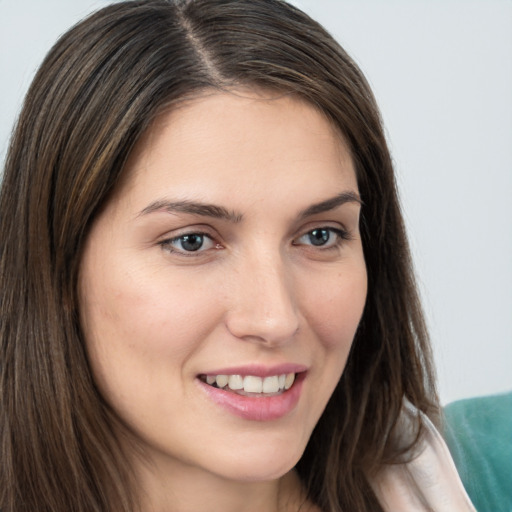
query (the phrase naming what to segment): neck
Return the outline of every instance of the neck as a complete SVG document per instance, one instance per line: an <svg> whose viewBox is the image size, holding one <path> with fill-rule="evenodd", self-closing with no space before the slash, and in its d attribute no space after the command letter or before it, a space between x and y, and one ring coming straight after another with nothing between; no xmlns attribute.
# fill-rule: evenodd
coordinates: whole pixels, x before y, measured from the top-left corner
<svg viewBox="0 0 512 512"><path fill-rule="evenodd" d="M160 462L160 464L148 463L140 464L136 474L141 490L141 512L201 512L205 510L212 512L288 512L297 512L305 500L299 479L294 470L277 479L263 482L243 481L234 481L203 470L181 464L179 468ZM301 511L310 510L302 506Z"/></svg>

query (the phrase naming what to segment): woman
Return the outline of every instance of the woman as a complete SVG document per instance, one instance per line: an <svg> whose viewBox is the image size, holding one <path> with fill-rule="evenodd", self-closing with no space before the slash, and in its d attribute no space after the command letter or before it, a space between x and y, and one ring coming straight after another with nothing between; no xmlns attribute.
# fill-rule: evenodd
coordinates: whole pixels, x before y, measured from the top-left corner
<svg viewBox="0 0 512 512"><path fill-rule="evenodd" d="M117 3L96 13L63 36L48 55L30 89L10 147L0 199L2 250L1 257L2 457L0 503L2 511L99 511L284 510L288 511L395 510L437 506L436 495L452 510L472 510L449 463L429 419L436 421L438 409L428 340L415 288L391 164L375 102L362 73L325 31L297 9L276 0L145 1ZM444 485L421 486L425 455Z"/></svg>

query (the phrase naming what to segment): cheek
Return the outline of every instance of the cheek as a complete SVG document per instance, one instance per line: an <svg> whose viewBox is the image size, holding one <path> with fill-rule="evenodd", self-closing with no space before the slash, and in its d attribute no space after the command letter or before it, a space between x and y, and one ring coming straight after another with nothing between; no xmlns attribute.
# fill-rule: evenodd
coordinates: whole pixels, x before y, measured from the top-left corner
<svg viewBox="0 0 512 512"><path fill-rule="evenodd" d="M315 424L320 418L326 405L341 377L363 312L366 300L367 284L366 270L364 264L344 265L342 271L331 274L315 281L317 285L311 291L311 286L301 288L302 292L310 289L308 293L301 293L307 322L314 340L314 363L309 375L310 385L314 391L307 404L310 409Z"/></svg>
<svg viewBox="0 0 512 512"><path fill-rule="evenodd" d="M353 340L365 306L367 290L367 279L366 268L362 263L348 268L324 281L322 287L316 287L314 293L309 293L307 310L309 323L314 329L326 350L338 352L347 355Z"/></svg>
<svg viewBox="0 0 512 512"><path fill-rule="evenodd" d="M157 382L163 381L163 389L168 389L168 381L170 375L180 376L186 362L201 344L216 321L215 303L200 286L192 287L175 280L171 283L161 274L146 271L140 272L119 272L115 270L105 275L88 275L87 286L82 289L81 316L91 367L97 383L105 395L115 401L116 397L123 400L131 394L135 396L147 395L149 401Z"/></svg>
<svg viewBox="0 0 512 512"><path fill-rule="evenodd" d="M115 273L107 275L98 276L88 281L89 285L82 295L86 300L82 301L82 319L87 331L91 331L95 338L110 338L112 342L117 342L122 346L128 345L132 346L139 345L142 351L146 347L156 349L171 349L193 329L200 331L206 325L208 312L212 313L214 303L201 286L190 286L185 282L174 279L166 279L165 273L137 272Z"/></svg>

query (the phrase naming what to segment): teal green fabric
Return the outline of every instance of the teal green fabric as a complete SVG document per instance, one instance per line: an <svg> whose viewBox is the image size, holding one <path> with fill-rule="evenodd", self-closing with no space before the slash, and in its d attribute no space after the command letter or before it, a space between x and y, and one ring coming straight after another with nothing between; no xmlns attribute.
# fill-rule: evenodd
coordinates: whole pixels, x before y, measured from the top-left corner
<svg viewBox="0 0 512 512"><path fill-rule="evenodd" d="M512 393L463 400L452 403L445 408L444 436L466 490L478 512L512 512Z"/></svg>

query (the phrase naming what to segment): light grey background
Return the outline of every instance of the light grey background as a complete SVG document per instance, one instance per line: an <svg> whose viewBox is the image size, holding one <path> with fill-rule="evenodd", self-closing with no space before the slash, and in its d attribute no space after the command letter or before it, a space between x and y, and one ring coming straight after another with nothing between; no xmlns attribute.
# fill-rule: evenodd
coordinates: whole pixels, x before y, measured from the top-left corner
<svg viewBox="0 0 512 512"><path fill-rule="evenodd" d="M294 0L296 4L326 26L356 60L368 77L381 107L398 175L401 195L438 367L441 398L444 403L460 398L512 390L512 0ZM35 69L58 36L87 13L110 2L83 0L0 0L0 161L3 162L11 128Z"/></svg>

